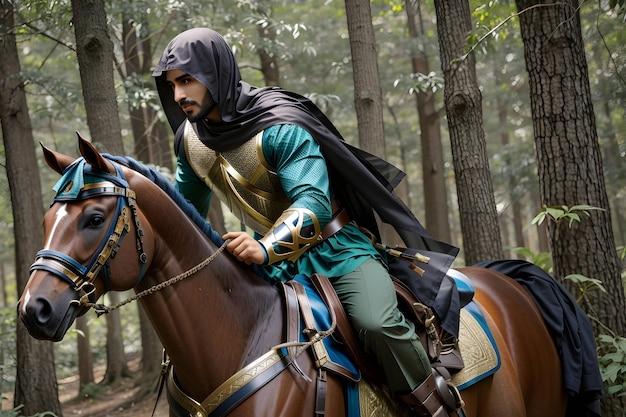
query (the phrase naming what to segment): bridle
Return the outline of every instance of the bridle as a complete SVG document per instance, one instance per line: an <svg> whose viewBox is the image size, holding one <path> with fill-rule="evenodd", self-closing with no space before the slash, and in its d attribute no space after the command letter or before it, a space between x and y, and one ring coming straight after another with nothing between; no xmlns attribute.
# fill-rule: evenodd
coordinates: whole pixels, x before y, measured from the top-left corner
<svg viewBox="0 0 626 417"><path fill-rule="evenodd" d="M30 268L30 274L37 270L44 270L53 274L67 282L77 293L84 293L83 297L94 303L96 298L94 281L100 274L104 285L105 293L111 290L110 270L109 261L114 258L125 236L130 230L132 216L136 230L136 245L141 265L141 270L135 284L136 287L141 281L145 273L147 262L147 256L144 251L142 237L144 233L138 218L135 192L131 190L119 165L113 162L117 175L93 170L81 157L65 170L61 179L56 185L67 184L66 189L58 190L50 205L63 201L72 201L104 196L117 196L116 220L112 222L107 235L88 263L84 265L62 252L46 249L40 250L36 255L35 261ZM65 177L73 173L76 177L76 170L83 170L78 175L96 178L98 182L86 183L72 193L66 191L71 187L75 186L75 182ZM79 305L84 304L77 300L72 301Z"/></svg>

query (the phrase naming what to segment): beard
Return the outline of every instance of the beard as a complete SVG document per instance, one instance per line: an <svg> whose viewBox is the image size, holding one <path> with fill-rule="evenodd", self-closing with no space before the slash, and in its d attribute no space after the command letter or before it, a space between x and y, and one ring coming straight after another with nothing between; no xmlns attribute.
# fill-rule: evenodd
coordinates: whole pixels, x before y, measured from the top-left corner
<svg viewBox="0 0 626 417"><path fill-rule="evenodd" d="M198 122L205 119L208 114L212 111L216 104L208 93L204 97L200 105L200 109L197 114L187 116L188 120L193 123ZM196 101L192 101L193 104L196 104ZM181 105L185 103L181 103Z"/></svg>

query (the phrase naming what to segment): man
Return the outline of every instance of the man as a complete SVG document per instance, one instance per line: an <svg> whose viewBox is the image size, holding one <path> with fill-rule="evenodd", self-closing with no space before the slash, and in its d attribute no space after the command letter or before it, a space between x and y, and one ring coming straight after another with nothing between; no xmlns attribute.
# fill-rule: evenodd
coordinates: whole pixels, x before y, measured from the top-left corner
<svg viewBox="0 0 626 417"><path fill-rule="evenodd" d="M445 261L438 267L447 269L456 250L430 238L406 206L390 191L401 177L401 173L381 160L347 146L333 125L311 101L297 94L273 87L257 89L243 81L231 50L222 37L212 29L196 28L178 35L167 46L153 74L165 112L174 131L177 162L176 187L206 217L213 191L239 219L256 233L254 237L244 232L226 232L223 239L232 239L226 249L246 264L261 265L268 280L288 280L298 273L309 274L316 272L329 277L368 353L377 359L393 392L407 401L419 416L456 416L455 407L444 404L441 394L450 398L450 392L438 392L428 358L416 335L413 323L407 321L398 309L394 288L387 269L386 254L376 249L370 238L379 236L374 213L394 227L407 243L445 254ZM437 287L446 273L427 270Z"/></svg>

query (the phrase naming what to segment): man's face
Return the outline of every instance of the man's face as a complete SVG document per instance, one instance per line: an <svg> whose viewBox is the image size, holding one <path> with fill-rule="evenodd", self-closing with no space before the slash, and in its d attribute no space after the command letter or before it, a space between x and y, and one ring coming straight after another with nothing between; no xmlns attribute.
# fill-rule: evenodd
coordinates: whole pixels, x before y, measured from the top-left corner
<svg viewBox="0 0 626 417"><path fill-rule="evenodd" d="M172 87L174 95L174 99L185 113L190 122L196 122L205 119L219 121L219 115L217 111L216 104L213 100L207 88L201 82L180 70L168 70L166 76L167 83Z"/></svg>

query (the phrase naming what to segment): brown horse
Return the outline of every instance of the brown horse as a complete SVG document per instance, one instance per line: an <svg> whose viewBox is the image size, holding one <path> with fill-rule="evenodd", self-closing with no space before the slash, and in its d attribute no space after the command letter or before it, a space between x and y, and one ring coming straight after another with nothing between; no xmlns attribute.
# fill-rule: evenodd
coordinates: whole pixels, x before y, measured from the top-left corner
<svg viewBox="0 0 626 417"><path fill-rule="evenodd" d="M42 339L61 340L77 315L85 310L78 298L94 300L109 290L120 291L134 288L136 292L146 291L174 276L180 281L162 287L139 300L150 319L170 358L178 387L194 400L189 400L198 416L215 415L208 412L224 398L231 400L232 383L241 378L242 367L250 374L262 374L258 358L272 356L286 340L285 329L288 317L280 290L260 278L254 271L220 250L161 189L143 175L102 156L86 141L78 139L86 173L83 185L78 175L71 178L74 159L43 148L48 166L68 177L60 186L53 204L44 217L45 245L32 268L31 276L18 304L19 314L32 336ZM476 288L475 298L482 306L501 356L501 367L495 374L462 391L467 417L557 417L565 415L566 397L562 384L559 357L538 310L526 292L514 280L484 268L463 268ZM292 352L292 358L267 381L229 409L231 416L314 416L318 370L309 353L297 354ZM329 371L324 410L329 417L346 416L344 380ZM407 415L407 410L382 399L380 409L368 415ZM173 405L169 415L180 415Z"/></svg>

